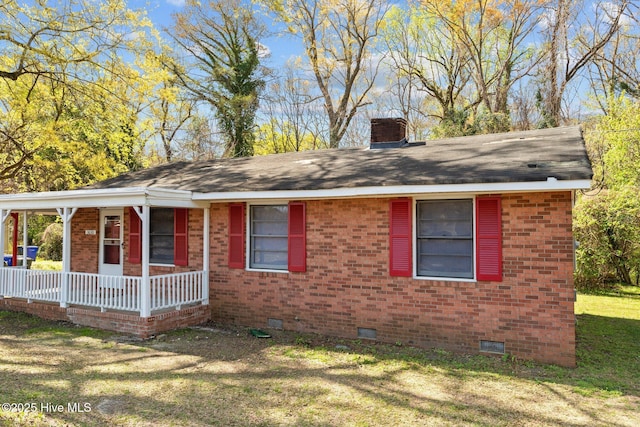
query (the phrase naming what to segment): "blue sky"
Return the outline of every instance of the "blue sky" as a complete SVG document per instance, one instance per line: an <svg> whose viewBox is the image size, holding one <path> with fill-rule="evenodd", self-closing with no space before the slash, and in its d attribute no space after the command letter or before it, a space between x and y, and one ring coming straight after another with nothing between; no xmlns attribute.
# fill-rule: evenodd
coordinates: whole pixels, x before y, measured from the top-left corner
<svg viewBox="0 0 640 427"><path fill-rule="evenodd" d="M157 27L160 28L171 26L171 14L180 10L184 6L185 0L128 0L128 4L131 9L142 9L146 10L149 16Z"/></svg>
<svg viewBox="0 0 640 427"><path fill-rule="evenodd" d="M166 38L166 34L163 30L171 27L173 22L172 14L180 11L185 4L185 0L127 0L128 4L131 9L144 9L158 30L163 31L163 34ZM267 61L269 66L280 66L293 55L299 55L301 51L301 42L291 36L272 36L262 41L267 47L271 53L270 57Z"/></svg>

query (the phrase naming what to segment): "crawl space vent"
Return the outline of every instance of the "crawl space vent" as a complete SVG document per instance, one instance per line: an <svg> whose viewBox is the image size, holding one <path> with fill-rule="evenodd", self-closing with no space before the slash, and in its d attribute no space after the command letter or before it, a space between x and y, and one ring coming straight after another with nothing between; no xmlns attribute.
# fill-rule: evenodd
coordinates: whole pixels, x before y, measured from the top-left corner
<svg viewBox="0 0 640 427"><path fill-rule="evenodd" d="M377 333L375 329L365 328L358 328L357 333L358 338L371 339L375 340L377 336Z"/></svg>
<svg viewBox="0 0 640 427"><path fill-rule="evenodd" d="M484 340L480 340L480 351L492 353L505 354L505 346L504 342L500 342Z"/></svg>
<svg viewBox="0 0 640 427"><path fill-rule="evenodd" d="M282 330L283 328L283 320L279 319L268 318L268 320L267 324L270 328Z"/></svg>

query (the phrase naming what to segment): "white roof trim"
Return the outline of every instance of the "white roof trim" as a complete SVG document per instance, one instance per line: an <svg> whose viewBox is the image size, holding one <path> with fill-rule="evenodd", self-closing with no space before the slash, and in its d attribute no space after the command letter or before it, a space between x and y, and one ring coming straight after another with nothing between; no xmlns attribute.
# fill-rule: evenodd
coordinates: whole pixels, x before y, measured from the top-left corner
<svg viewBox="0 0 640 427"><path fill-rule="evenodd" d="M417 194L470 193L504 193L554 191L564 191L582 189L590 189L591 180L571 180L561 181L551 177L546 181L503 183L444 184L440 185L422 185L359 187L312 190L251 191L193 193L193 200L222 201L259 200L277 199L285 200L304 199L345 198L410 195Z"/></svg>
<svg viewBox="0 0 640 427"><path fill-rule="evenodd" d="M208 202L221 201L278 200L377 197L411 195L419 194L502 193L551 191L563 191L590 188L591 180L560 180L550 177L545 181L529 182L454 184L431 185L381 186L307 190L250 191L194 193L189 191L141 187L106 189L88 189L53 192L25 193L0 195L0 208L8 210L25 211L55 211L58 207L81 208L100 208L130 206L146 206L201 208L207 207Z"/></svg>
<svg viewBox="0 0 640 427"><path fill-rule="evenodd" d="M3 209L36 211L53 209L57 207L67 207L74 208L140 206L144 205L153 206L182 207L205 207L206 203L194 201L190 191L186 191L156 188L134 187L132 188L102 189L87 189L49 192L24 193L0 195L0 205Z"/></svg>

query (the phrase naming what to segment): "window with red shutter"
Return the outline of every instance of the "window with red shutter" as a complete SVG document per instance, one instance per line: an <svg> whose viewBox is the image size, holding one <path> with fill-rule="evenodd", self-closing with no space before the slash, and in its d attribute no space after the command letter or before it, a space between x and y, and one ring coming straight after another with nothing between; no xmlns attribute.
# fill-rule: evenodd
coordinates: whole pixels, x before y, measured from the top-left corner
<svg viewBox="0 0 640 427"><path fill-rule="evenodd" d="M501 197L478 197L476 201L476 280L489 281L502 281L502 241L501 218Z"/></svg>
<svg viewBox="0 0 640 427"><path fill-rule="evenodd" d="M391 276L412 276L412 228L411 199L395 199L390 201L390 255L389 268Z"/></svg>
<svg viewBox="0 0 640 427"><path fill-rule="evenodd" d="M188 220L189 210L185 208L152 208L149 219L150 223L149 238L149 259L150 263L183 266L188 266ZM134 208L129 207L129 254L128 258L130 263L140 263L142 256L142 223Z"/></svg>
<svg viewBox="0 0 640 427"><path fill-rule="evenodd" d="M140 218L133 207L129 207L129 246L128 261L133 264L137 264L141 263L142 242L141 233L142 224Z"/></svg>
<svg viewBox="0 0 640 427"><path fill-rule="evenodd" d="M305 206L304 202L290 202L288 208L288 271L302 272L306 271L306 241Z"/></svg>
<svg viewBox="0 0 640 427"><path fill-rule="evenodd" d="M416 257L417 271L417 276L465 279L473 279L474 275L473 232L473 199L452 199L450 200L426 200L417 202L416 223L417 253Z"/></svg>
<svg viewBox="0 0 640 427"><path fill-rule="evenodd" d="M188 209L182 208L176 208L174 211L174 264L177 266L188 266Z"/></svg>
<svg viewBox="0 0 640 427"><path fill-rule="evenodd" d="M245 250L244 224L245 220L245 205L241 203L229 205L229 230L228 253L228 264L229 268L244 268L245 266L244 258Z"/></svg>

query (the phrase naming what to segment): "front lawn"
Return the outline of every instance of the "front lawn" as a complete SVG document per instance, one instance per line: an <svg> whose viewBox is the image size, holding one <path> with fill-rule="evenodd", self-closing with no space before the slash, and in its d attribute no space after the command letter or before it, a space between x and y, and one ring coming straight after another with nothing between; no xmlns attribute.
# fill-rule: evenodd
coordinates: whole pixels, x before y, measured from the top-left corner
<svg viewBox="0 0 640 427"><path fill-rule="evenodd" d="M312 335L273 331L271 339L254 338L247 330L211 325L206 328L175 331L147 341L135 341L123 336L57 322L48 322L23 314L0 312L0 400L5 404L0 414L0 425L19 425L242 426L422 426L426 425L531 426L635 426L640 425L640 295L579 296L576 306L578 317L578 368L569 369L523 361L508 356L494 357L456 355L440 349L420 350L406 347L336 339Z"/></svg>

